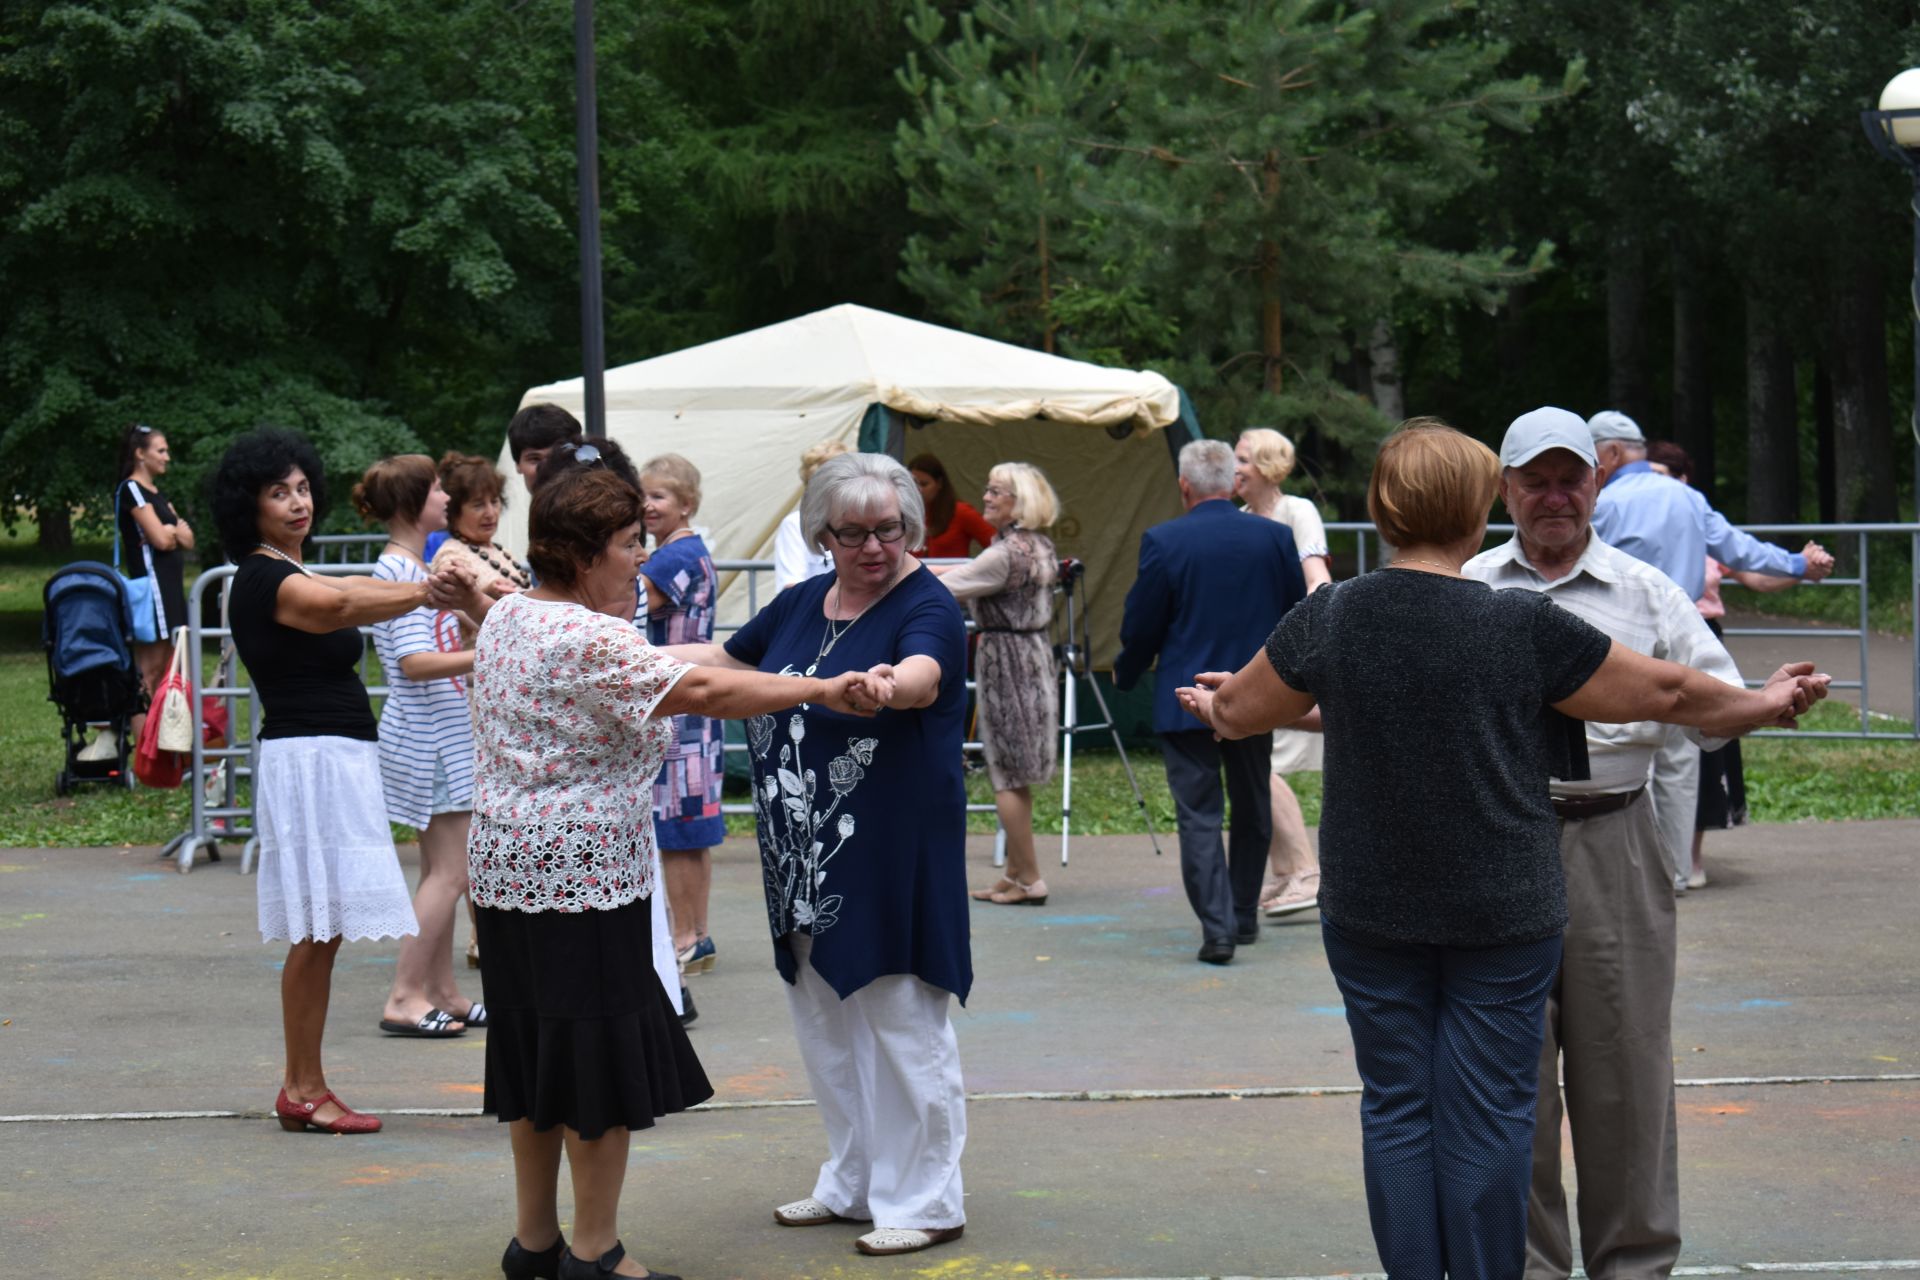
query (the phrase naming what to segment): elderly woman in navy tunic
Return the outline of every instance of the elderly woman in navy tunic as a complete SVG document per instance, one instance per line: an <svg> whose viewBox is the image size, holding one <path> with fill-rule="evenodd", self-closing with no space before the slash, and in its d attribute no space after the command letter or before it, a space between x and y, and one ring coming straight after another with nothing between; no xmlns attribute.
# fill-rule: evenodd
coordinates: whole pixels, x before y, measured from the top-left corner
<svg viewBox="0 0 1920 1280"><path fill-rule="evenodd" d="M964 1224L960 1160L966 1132L963 1086L948 1002L968 995L972 978L964 874L964 624L955 598L906 551L924 536L923 502L908 470L884 455L848 454L825 461L807 485L801 507L804 536L832 556L834 571L790 587L724 644L676 647L674 657L798 677L866 671L885 682L880 716L863 721L814 704L746 724L775 965L786 982L801 1053L827 1129L829 1152L810 1196L775 1209L775 1221L790 1227L869 1219L875 1227L856 1241L863 1254L904 1253L956 1239Z"/></svg>

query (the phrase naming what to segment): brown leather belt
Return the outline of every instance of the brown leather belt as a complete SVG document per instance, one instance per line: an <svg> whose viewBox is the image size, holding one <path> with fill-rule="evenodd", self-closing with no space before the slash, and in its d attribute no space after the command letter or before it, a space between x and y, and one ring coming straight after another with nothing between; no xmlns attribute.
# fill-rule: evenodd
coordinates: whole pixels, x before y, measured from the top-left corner
<svg viewBox="0 0 1920 1280"><path fill-rule="evenodd" d="M1553 798L1552 803L1558 817L1565 821L1581 821L1622 810L1634 803L1647 789L1644 785L1630 792L1568 798Z"/></svg>

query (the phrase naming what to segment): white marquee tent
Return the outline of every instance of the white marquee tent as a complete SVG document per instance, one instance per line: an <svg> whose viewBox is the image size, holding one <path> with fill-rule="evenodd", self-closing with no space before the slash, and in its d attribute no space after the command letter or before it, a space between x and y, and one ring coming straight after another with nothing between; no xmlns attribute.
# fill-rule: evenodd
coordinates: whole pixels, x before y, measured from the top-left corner
<svg viewBox="0 0 1920 1280"><path fill-rule="evenodd" d="M639 464L662 452L682 453L703 473L703 500L697 519L717 560L770 559L775 528L800 498L798 456L813 442L833 438L904 459L929 451L941 457L962 498L977 505L989 466L1000 461L1031 461L1049 475L1062 496L1063 518L1052 532L1061 553L1086 561L1095 661L1105 667L1115 653L1121 604L1134 576L1140 531L1180 512L1167 428L1175 446L1188 436L1179 389L1157 373L1107 369L852 305L840 306L606 372L607 433ZM526 496L503 448L502 463L509 476L509 506L501 532L509 546L524 547ZM522 404L552 402L583 416L583 381L576 379L528 390ZM740 575L723 575L722 622L743 621L749 604Z"/></svg>

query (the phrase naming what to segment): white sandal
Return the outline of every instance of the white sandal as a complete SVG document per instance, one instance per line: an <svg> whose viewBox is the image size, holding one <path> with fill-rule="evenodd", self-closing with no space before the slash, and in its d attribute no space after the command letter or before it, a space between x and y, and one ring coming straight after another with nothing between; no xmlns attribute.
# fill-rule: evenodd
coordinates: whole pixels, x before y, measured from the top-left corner
<svg viewBox="0 0 1920 1280"><path fill-rule="evenodd" d="M873 1256L884 1256L915 1252L960 1238L964 1230L963 1225L942 1229L924 1229L881 1227L856 1239L856 1248L860 1253Z"/></svg>
<svg viewBox="0 0 1920 1280"><path fill-rule="evenodd" d="M837 1213L822 1201L810 1196L778 1207L774 1211L775 1222L784 1226L800 1227L818 1225L836 1221L863 1221L845 1217Z"/></svg>

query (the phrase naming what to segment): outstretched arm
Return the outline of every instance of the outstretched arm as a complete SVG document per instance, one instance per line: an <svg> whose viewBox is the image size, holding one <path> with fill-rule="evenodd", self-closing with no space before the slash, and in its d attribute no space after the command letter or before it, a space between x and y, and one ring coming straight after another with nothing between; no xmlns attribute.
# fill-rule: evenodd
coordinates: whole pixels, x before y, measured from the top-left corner
<svg viewBox="0 0 1920 1280"><path fill-rule="evenodd" d="M1239 739L1295 724L1317 710L1317 700L1312 694L1293 689L1280 678L1264 651L1258 653L1238 672L1231 675L1217 672L1199 673L1195 678L1195 686L1178 688L1177 695L1183 707L1223 739ZM1317 722L1298 727L1318 728Z"/></svg>
<svg viewBox="0 0 1920 1280"><path fill-rule="evenodd" d="M1615 641L1602 665L1573 695L1552 705L1558 710L1577 719L1615 723L1650 720L1700 728L1716 738L1734 738L1761 727L1797 727L1797 717L1827 695L1830 676L1816 674L1811 662L1783 665L1759 691L1731 685L1696 669L1644 656Z"/></svg>

